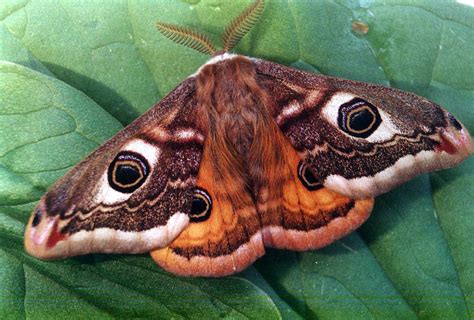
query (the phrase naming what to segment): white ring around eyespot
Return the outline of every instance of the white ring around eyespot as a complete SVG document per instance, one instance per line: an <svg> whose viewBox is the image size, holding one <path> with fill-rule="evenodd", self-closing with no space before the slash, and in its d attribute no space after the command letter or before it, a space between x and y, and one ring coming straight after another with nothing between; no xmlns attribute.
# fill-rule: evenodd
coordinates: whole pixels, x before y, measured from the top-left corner
<svg viewBox="0 0 474 320"><path fill-rule="evenodd" d="M334 94L324 106L321 113L324 118L338 129L343 134L354 139L362 139L372 143L378 143L391 140L396 134L400 134L401 132L390 119L390 116L385 112L384 112L380 106L374 105L377 109L380 115L382 121L378 128L367 138L360 138L352 136L340 129L338 123L338 119L339 109L341 105L348 102L353 99L359 97L353 94L344 92Z"/></svg>
<svg viewBox="0 0 474 320"><path fill-rule="evenodd" d="M110 186L108 180L108 166L105 170L96 186L95 191L94 203L99 204L113 205L127 200L134 193L124 193L117 191ZM161 149L141 139L134 139L122 147L119 152L122 151L131 151L142 155L147 161L150 167L150 171L152 171L161 153ZM146 180L140 188L147 184Z"/></svg>
<svg viewBox="0 0 474 320"><path fill-rule="evenodd" d="M143 140L139 139L134 139L125 145L120 151L131 151L142 155L148 162L151 168L155 165L161 153L161 149Z"/></svg>

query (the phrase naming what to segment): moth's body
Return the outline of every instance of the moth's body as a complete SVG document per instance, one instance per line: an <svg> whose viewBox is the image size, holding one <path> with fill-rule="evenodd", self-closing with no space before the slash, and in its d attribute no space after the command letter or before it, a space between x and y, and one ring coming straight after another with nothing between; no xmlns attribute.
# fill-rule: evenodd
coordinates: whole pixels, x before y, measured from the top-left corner
<svg viewBox="0 0 474 320"><path fill-rule="evenodd" d="M95 252L138 253L152 251L152 258L166 269L180 275L222 276L242 270L263 254L265 246L296 250L316 249L329 244L357 228L370 214L375 196L389 190L421 173L453 166L467 157L474 148L468 132L450 113L424 98L386 87L311 74L266 61L223 52L215 56L149 111L98 149L58 181L37 205L25 231L25 246L28 253L42 259L51 259ZM205 38L189 30L162 24L165 33L204 52L215 52ZM263 9L261 1L256 1L231 27L225 39L227 49L232 47L243 32L239 29L246 18Z"/></svg>
<svg viewBox="0 0 474 320"><path fill-rule="evenodd" d="M126 135L120 134L105 145L109 155L100 157L101 149L77 166L93 166L88 170L72 170L40 203L26 231L26 248L31 254L47 259L91 252L144 252L163 247L151 254L159 264L178 274L220 276L241 270L264 253L264 246L300 250L320 248L356 229L369 216L373 203L372 196L390 189L418 173L455 164L468 155L472 147L469 135L450 114L428 101L405 92L400 100L399 91L378 86L313 75L260 60L226 53L214 57L151 111L130 126ZM335 130L337 109L342 104L369 96L372 104L386 103L384 110L380 109L381 125L366 141ZM124 153L140 154L149 167L150 177L132 194L118 192L111 187L107 177L113 158ZM198 197L210 200L212 211L193 213L192 200L198 190ZM407 108L415 103L415 108L391 118L398 108ZM100 182L91 188L81 182L86 179ZM37 225L31 226L36 216Z"/></svg>

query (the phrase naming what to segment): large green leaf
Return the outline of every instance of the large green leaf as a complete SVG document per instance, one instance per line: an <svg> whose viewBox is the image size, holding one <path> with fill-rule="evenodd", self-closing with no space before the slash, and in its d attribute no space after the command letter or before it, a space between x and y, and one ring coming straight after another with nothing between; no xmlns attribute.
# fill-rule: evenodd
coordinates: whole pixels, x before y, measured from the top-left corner
<svg viewBox="0 0 474 320"><path fill-rule="evenodd" d="M222 279L192 279L175 277L161 270L146 256L93 255L56 262L41 262L24 254L21 235L30 210L49 185L92 150L152 105L206 61L206 56L174 44L155 31L154 22L161 21L195 27L206 32L217 43L224 27L249 1L125 1L90 2L4 1L0 4L1 59L6 60L0 66L0 318L86 317L235 318L285 318L306 317L327 319L342 318L474 318L474 310L474 158L469 159L459 167L421 177L379 198L373 215L360 230L322 250L304 253L269 250L266 256L242 274ZM269 1L259 23L237 48L237 52L325 74L390 85L423 95L445 106L474 132L474 8L461 2L409 0L361 1ZM352 31L353 21L360 21L368 26L368 33Z"/></svg>

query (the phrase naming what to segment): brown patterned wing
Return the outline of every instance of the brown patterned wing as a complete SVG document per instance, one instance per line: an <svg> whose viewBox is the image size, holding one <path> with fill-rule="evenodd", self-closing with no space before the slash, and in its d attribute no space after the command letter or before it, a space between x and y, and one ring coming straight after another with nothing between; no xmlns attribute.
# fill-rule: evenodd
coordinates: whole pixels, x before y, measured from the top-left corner
<svg viewBox="0 0 474 320"><path fill-rule="evenodd" d="M175 274L187 276L202 276L215 277L229 275L243 270L265 253L261 235L261 226L253 199L249 192L242 177L238 174L233 174L235 168L229 167L222 169L233 177L228 180L219 177L221 172L217 172L214 164L210 155L212 146L208 141L204 152L198 177L191 215L191 222L177 238L168 247L151 252L152 258L163 268Z"/></svg>
<svg viewBox="0 0 474 320"><path fill-rule="evenodd" d="M312 172L297 153L287 140L282 137L279 150L284 161L278 169L281 181L280 188L274 187L271 191L265 204L260 206L259 213L262 219L263 229L262 235L265 246L300 251L316 249L326 246L355 230L369 217L373 207L374 199L363 199L357 200L349 198L324 187L314 176Z"/></svg>
<svg viewBox="0 0 474 320"><path fill-rule="evenodd" d="M207 130L206 117L197 106L195 78L188 78L158 104L90 155L65 175L43 196L29 220L25 233L25 248L29 254L42 259L51 259L95 252L140 253L168 245L189 223L188 213L191 207L193 192Z"/></svg>
<svg viewBox="0 0 474 320"><path fill-rule="evenodd" d="M474 149L471 137L464 126L451 114L434 103L416 95L381 86L318 75L300 71L263 60L254 59L257 72L257 81L271 98L268 107L277 124L312 172L316 180L328 188L353 198L369 198L387 191L421 173L453 166L467 157Z"/></svg>

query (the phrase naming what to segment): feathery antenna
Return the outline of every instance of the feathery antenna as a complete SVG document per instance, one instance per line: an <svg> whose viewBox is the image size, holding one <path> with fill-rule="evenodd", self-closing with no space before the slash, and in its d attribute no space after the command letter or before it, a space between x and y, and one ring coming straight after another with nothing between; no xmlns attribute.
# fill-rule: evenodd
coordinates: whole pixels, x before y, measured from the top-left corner
<svg viewBox="0 0 474 320"><path fill-rule="evenodd" d="M255 3L246 9L237 17L231 22L225 30L223 38L224 47L224 51L228 51L232 50L235 46L252 28L258 21L264 10L265 3L264 0L257 0Z"/></svg>
<svg viewBox="0 0 474 320"><path fill-rule="evenodd" d="M173 41L179 44L189 47L198 51L202 53L211 55L215 54L217 50L207 36L196 31L192 29L188 28L165 23L158 22L156 26L161 33L168 38Z"/></svg>
<svg viewBox="0 0 474 320"><path fill-rule="evenodd" d="M238 17L234 18L230 24L226 28L223 37L224 51L226 52L232 50L235 46L251 29L258 21L264 10L265 3L264 0L256 0L253 4L243 11ZM171 24L158 22L156 26L161 33L168 38L177 43L191 48L205 54L213 55L217 53L217 50L207 36L190 28L173 25Z"/></svg>

